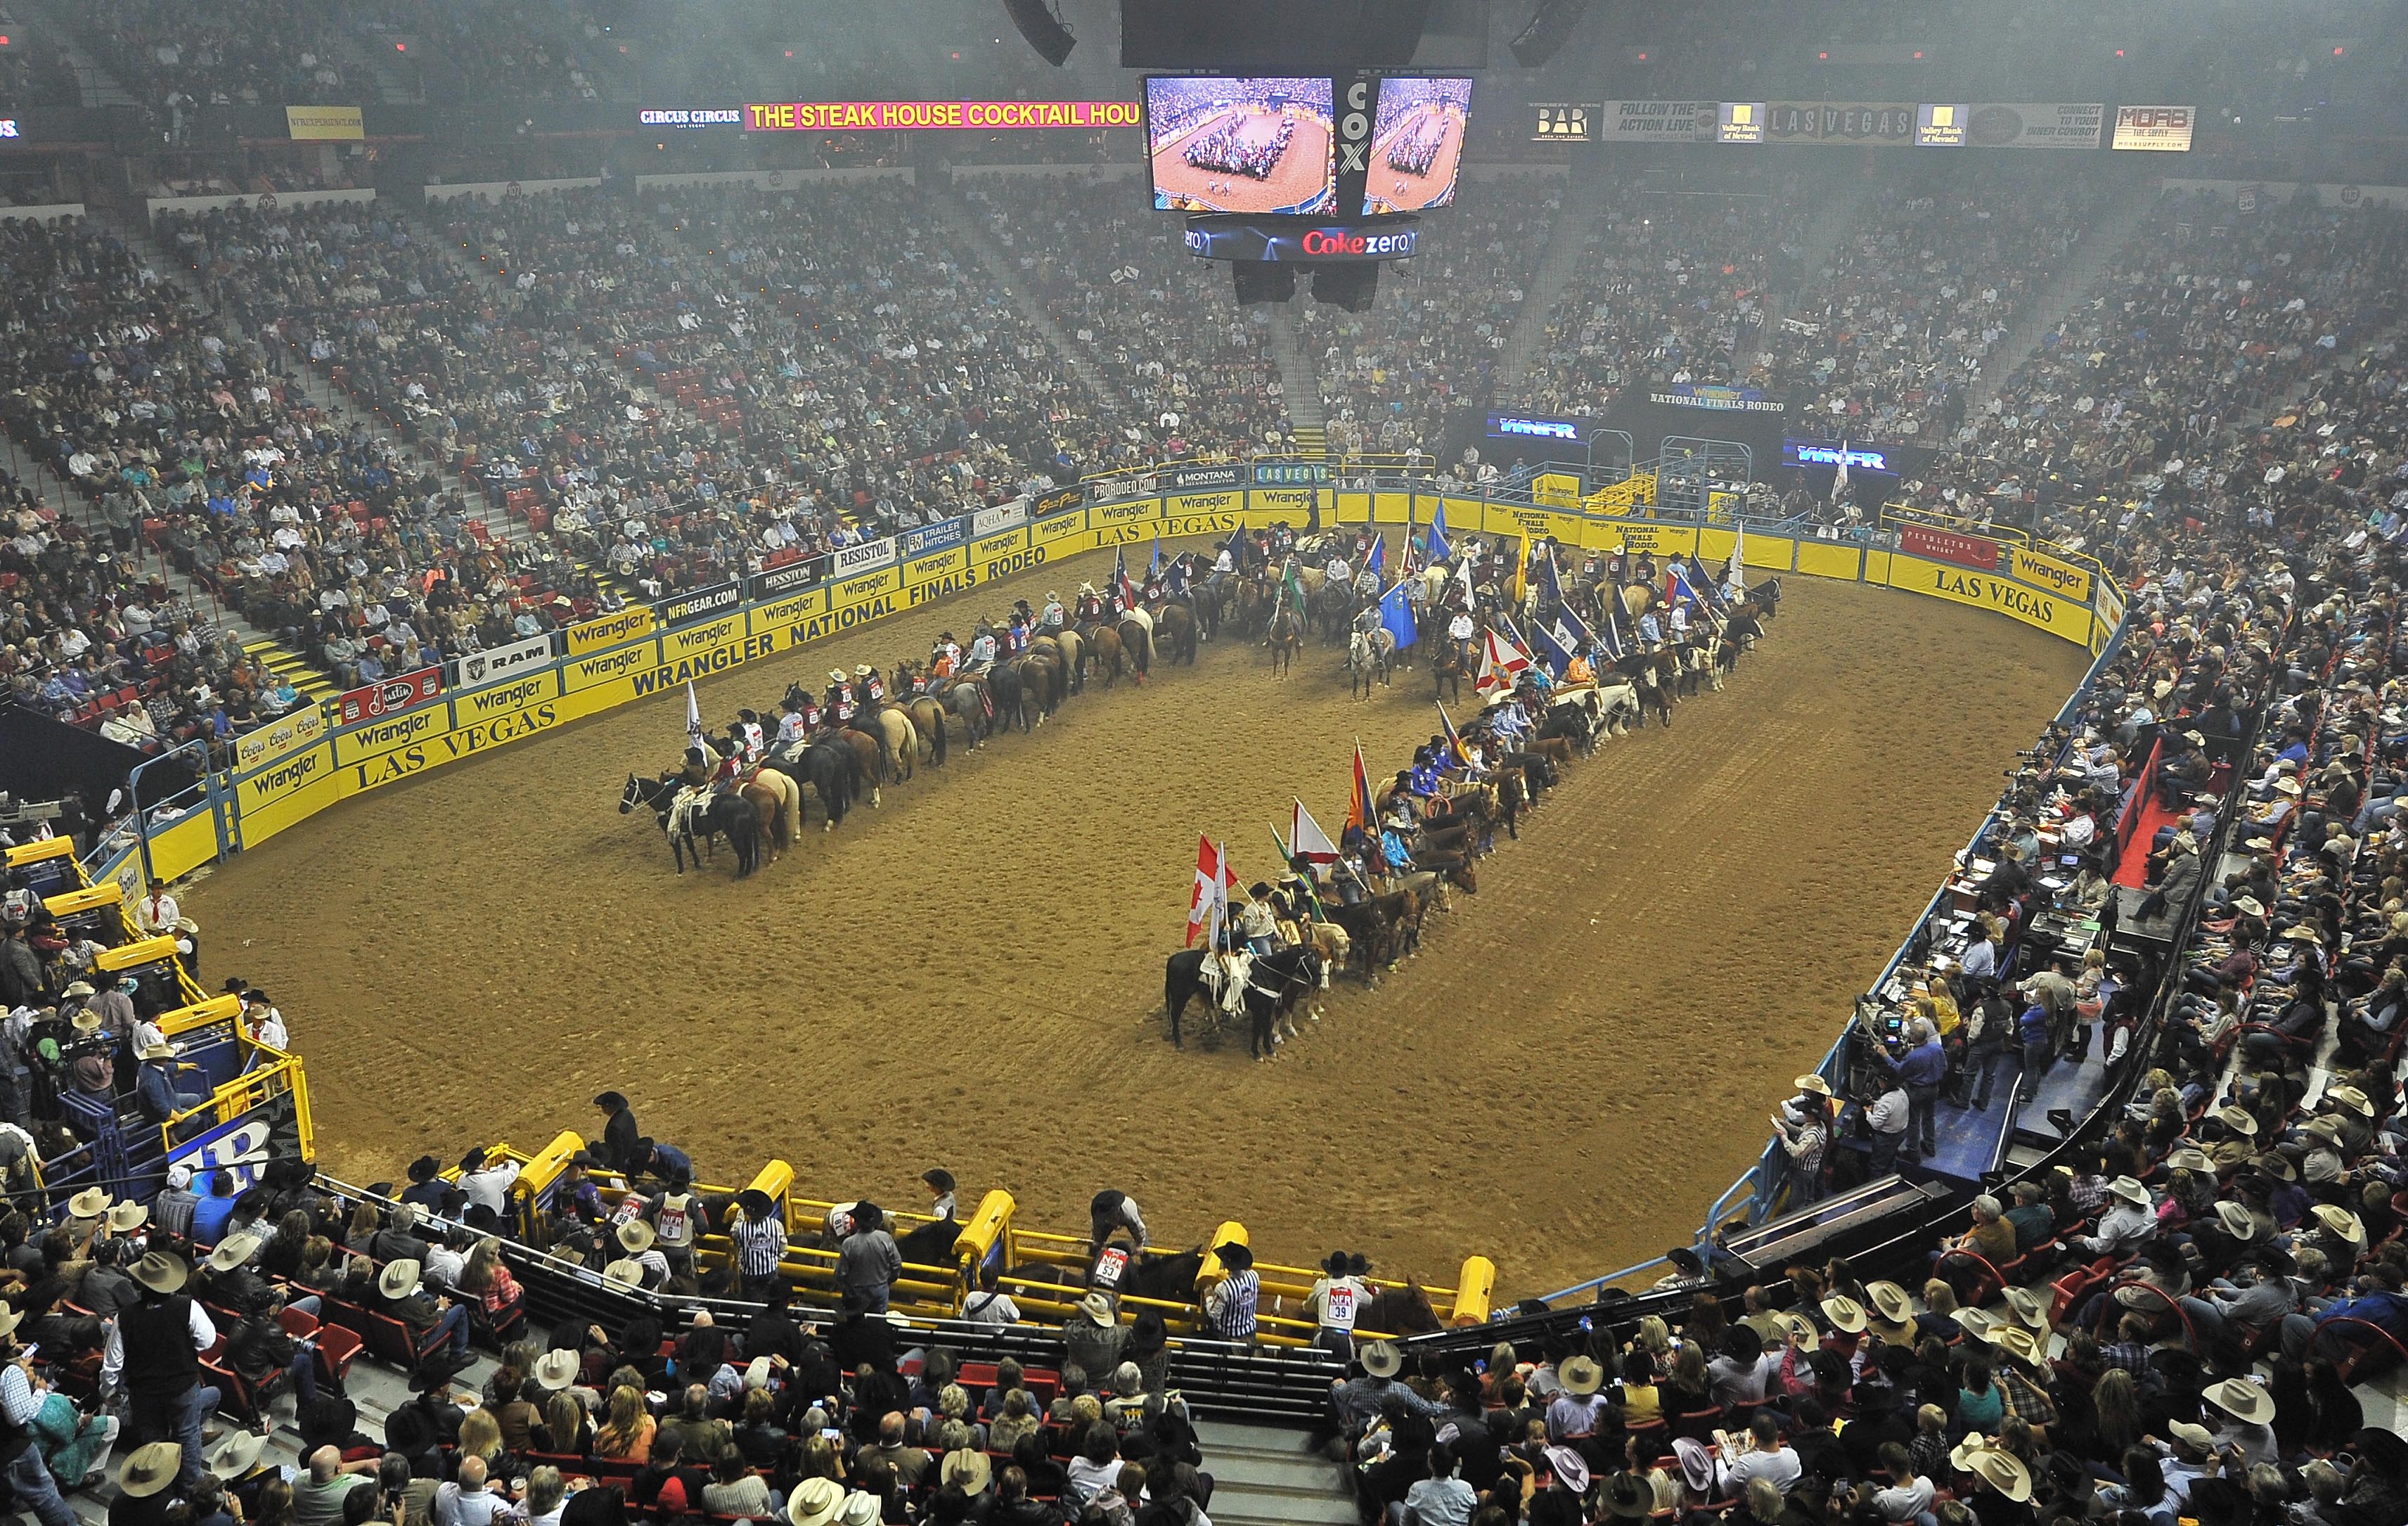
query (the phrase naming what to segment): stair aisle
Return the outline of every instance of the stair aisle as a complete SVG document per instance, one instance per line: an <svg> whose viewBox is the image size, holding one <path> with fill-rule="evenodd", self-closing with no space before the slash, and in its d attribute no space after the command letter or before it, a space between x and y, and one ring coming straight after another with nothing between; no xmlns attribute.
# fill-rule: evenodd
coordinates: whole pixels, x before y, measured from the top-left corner
<svg viewBox="0 0 2408 1526"><path fill-rule="evenodd" d="M1203 1420L1197 1424L1197 1441L1215 1483L1208 1512L1215 1526L1354 1526L1359 1518L1348 1472L1316 1447L1309 1432L1297 1429Z"/></svg>

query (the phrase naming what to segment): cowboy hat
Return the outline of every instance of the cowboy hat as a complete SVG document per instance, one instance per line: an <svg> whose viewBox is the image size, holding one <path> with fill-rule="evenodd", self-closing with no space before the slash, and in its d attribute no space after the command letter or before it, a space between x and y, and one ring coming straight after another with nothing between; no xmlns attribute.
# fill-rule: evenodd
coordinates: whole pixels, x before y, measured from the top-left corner
<svg viewBox="0 0 2408 1526"><path fill-rule="evenodd" d="M182 1447L174 1442L153 1442L136 1448L121 1466L118 1480L122 1493L132 1498L146 1498L161 1493L176 1481L181 1467Z"/></svg>
<svg viewBox="0 0 2408 1526"><path fill-rule="evenodd" d="M2245 1424L2262 1424L2271 1420L2275 1412L2275 1402L2265 1389L2244 1379L2233 1378L2219 1382L2207 1388L2201 1395L2205 1401Z"/></svg>
<svg viewBox="0 0 2408 1526"><path fill-rule="evenodd" d="M1867 1284L1866 1292L1874 1311L1883 1322L1895 1325L1905 1325L1912 1319L1912 1304L1910 1296L1902 1287L1895 1282L1884 1280Z"/></svg>
<svg viewBox="0 0 2408 1526"><path fill-rule="evenodd" d="M759 1222L772 1216L776 1205L767 1193L755 1188L748 1188L738 1193L737 1204L749 1222Z"/></svg>
<svg viewBox="0 0 2408 1526"><path fill-rule="evenodd" d="M2313 1213L2323 1229L2353 1246L2362 1246L2366 1238L2362 1221L2345 1209L2335 1204L2320 1203L2314 1206Z"/></svg>
<svg viewBox="0 0 2408 1526"><path fill-rule="evenodd" d="M1558 1368L1558 1376L1565 1391L1576 1397L1584 1397L1598 1392L1603 1383L1603 1371L1596 1360L1584 1355L1578 1355L1566 1360Z"/></svg>
<svg viewBox="0 0 2408 1526"><path fill-rule="evenodd" d="M163 1294L171 1294L183 1288L188 1276L187 1267L181 1258L164 1251L152 1250L144 1255L130 1272L135 1281L150 1290Z"/></svg>
<svg viewBox="0 0 2408 1526"><path fill-rule="evenodd" d="M173 1047L163 1040L143 1045L136 1052L137 1060L161 1060L173 1058L175 1054Z"/></svg>
<svg viewBox="0 0 2408 1526"><path fill-rule="evenodd" d="M380 1295L388 1300L399 1300L407 1297L418 1287L423 1268L420 1260L406 1258L387 1263L379 1275L378 1285Z"/></svg>
<svg viewBox="0 0 2408 1526"><path fill-rule="evenodd" d="M614 1110L628 1107L628 1101L624 1094L616 1090L604 1090L593 1099L592 1105L598 1107Z"/></svg>
<svg viewBox="0 0 2408 1526"><path fill-rule="evenodd" d="M2286 1182L2296 1179L2297 1173L2287 1159L2278 1153L2269 1152L2254 1156L2249 1162L2253 1169L2275 1180Z"/></svg>
<svg viewBox="0 0 2408 1526"><path fill-rule="evenodd" d="M2254 896L2243 895L2236 899L2233 904L2233 909L2243 914L2254 917L2262 917L2264 914L2264 907Z"/></svg>
<svg viewBox="0 0 2408 1526"><path fill-rule="evenodd" d="M553 1349L545 1352L538 1358L534 1365L534 1375L539 1387L548 1391L561 1391L570 1387L579 1375L581 1364L577 1351L565 1349Z"/></svg>
<svg viewBox="0 0 2408 1526"><path fill-rule="evenodd" d="M1954 1312L1953 1317L1969 1335L1978 1338L1986 1338L1988 1332L1999 1323L1998 1317L1979 1308L1961 1308Z"/></svg>
<svg viewBox="0 0 2408 1526"><path fill-rule="evenodd" d="M1828 1082L1818 1074L1806 1074L1797 1078L1793 1084L1799 1091L1828 1098L1833 1094Z"/></svg>
<svg viewBox="0 0 2408 1526"><path fill-rule="evenodd" d="M213 1272L228 1272L247 1263L263 1244L258 1237L245 1233L236 1233L226 1237L214 1247L207 1259L206 1265ZM416 1262L401 1262L410 1266L415 1270ZM403 1294L395 1293L387 1296L399 1297Z"/></svg>
<svg viewBox="0 0 2408 1526"><path fill-rule="evenodd" d="M1116 1323L1116 1313L1112 1303L1109 1296L1099 1291L1089 1291L1079 1300L1079 1308L1087 1317L1099 1326L1110 1327Z"/></svg>
<svg viewBox="0 0 2408 1526"><path fill-rule="evenodd" d="M2302 793L2301 786L2293 779L2287 777L2277 780L2273 787L2276 792L2288 796L2298 796Z"/></svg>
<svg viewBox="0 0 2408 1526"><path fill-rule="evenodd" d="M1791 1311L1781 1317L1784 1329L1793 1342L1802 1346L1812 1347L1819 1343L1820 1335L1811 1319L1799 1312Z"/></svg>
<svg viewBox="0 0 2408 1526"><path fill-rule="evenodd" d="M622 1258L610 1261L603 1270L602 1274L605 1283L619 1290L632 1291L640 1289L644 1279L644 1269L642 1263L631 1259Z"/></svg>
<svg viewBox="0 0 2408 1526"><path fill-rule="evenodd" d="M2255 1116L2237 1105L2227 1104L2214 1110L2213 1116L2228 1130L2246 1137L2255 1137L2259 1129Z"/></svg>
<svg viewBox="0 0 2408 1526"><path fill-rule="evenodd" d="M1357 1354L1367 1375L1385 1378L1396 1376L1403 1367L1402 1350L1394 1343L1386 1341L1372 1341L1366 1344Z"/></svg>
<svg viewBox="0 0 2408 1526"><path fill-rule="evenodd" d="M2021 1504L2031 1499L2032 1482L2028 1469L2020 1458L2011 1452L1995 1448L1985 1448L1972 1457L1972 1471L1983 1482L2013 1503Z"/></svg>
<svg viewBox="0 0 2408 1526"><path fill-rule="evenodd" d="M2197 1172L2213 1172L2216 1169L2212 1159L2202 1151L2194 1146L2185 1145L2174 1150L2166 1158L2169 1170L2186 1169Z"/></svg>
<svg viewBox="0 0 2408 1526"><path fill-rule="evenodd" d="M255 1431L238 1429L230 1432L207 1454L207 1466L214 1476L222 1480L237 1479L248 1474L256 1466L267 1438Z"/></svg>
<svg viewBox="0 0 2408 1526"><path fill-rule="evenodd" d="M2249 1239L2255 1235L2255 1223L2246 1207L2240 1202L2229 1200L2220 1200L2214 1204L2216 1215L2226 1231L2237 1239Z"/></svg>
<svg viewBox="0 0 2408 1526"><path fill-rule="evenodd" d="M2146 1208L2152 1205L2152 1199L2146 1188L2134 1177L2128 1175L2119 1175L2109 1184L2108 1190L2110 1194Z"/></svg>
<svg viewBox="0 0 2408 1526"><path fill-rule="evenodd" d="M71 1020L71 1026L76 1034L88 1035L99 1032L102 1027L102 1018L97 1011L88 1007L76 1012Z"/></svg>
<svg viewBox="0 0 2408 1526"><path fill-rule="evenodd" d="M1589 1479L1589 1471L1586 1461L1578 1452L1568 1447L1558 1445L1546 1447L1543 1454L1551 1474L1574 1494L1585 1493Z"/></svg>
<svg viewBox="0 0 2408 1526"><path fill-rule="evenodd" d="M1681 1436L1673 1439L1673 1450L1681 1467L1684 1480L1690 1491L1701 1498L1709 1497L1713 1490L1716 1474L1716 1452L1705 1444L1688 1436Z"/></svg>
<svg viewBox="0 0 2408 1526"><path fill-rule="evenodd" d="M2005 1289L2004 1297L2012 1317L2022 1326L2033 1332L2045 1332L2049 1327L2048 1303L2030 1288L2011 1287Z"/></svg>
<svg viewBox="0 0 2408 1526"><path fill-rule="evenodd" d="M872 676L873 670L869 665L864 663L856 665L853 676L857 678L867 678Z"/></svg>
<svg viewBox="0 0 2408 1526"><path fill-rule="evenodd" d="M988 1488L992 1475L992 1463L982 1452L961 1447L946 1454L940 1465L939 1476L940 1486L957 1488L966 1495L975 1496Z"/></svg>
<svg viewBox="0 0 2408 1526"><path fill-rule="evenodd" d="M2302 1128L2303 1133L2321 1139L2329 1143L2338 1143L2342 1125L2337 1119L2329 1116L2319 1116L2309 1120Z"/></svg>
<svg viewBox="0 0 2408 1526"><path fill-rule="evenodd" d="M845 1490L836 1480L823 1476L805 1479L789 1494L786 1514L791 1526L832 1526L843 1503Z"/></svg>
<svg viewBox="0 0 2408 1526"><path fill-rule="evenodd" d="M2356 1086L2344 1085L2329 1088L2325 1095L2333 1101L2364 1116L2372 1117L2374 1113L2373 1104L2366 1093Z"/></svg>
<svg viewBox="0 0 2408 1526"><path fill-rule="evenodd" d="M1640 1519L1651 1515L1655 1506L1654 1490L1644 1478L1631 1472L1618 1471L1607 1479L1599 1491L1609 1512L1618 1519Z"/></svg>
<svg viewBox="0 0 2408 1526"><path fill-rule="evenodd" d="M835 1526L879 1526L882 1519L882 1502L880 1496L855 1490L846 1495L835 1519Z"/></svg>
<svg viewBox="0 0 2408 1526"><path fill-rule="evenodd" d="M2046 1360L2046 1352L2040 1337L2022 1325L2001 1322L1993 1328L1985 1337L1988 1342L2016 1360L2032 1366L2042 1365Z"/></svg>
<svg viewBox="0 0 2408 1526"><path fill-rule="evenodd" d="M1824 1299L1819 1305L1822 1313L1834 1329L1846 1333L1860 1333L1867 1328L1868 1321L1865 1310L1856 1300L1842 1295L1835 1294Z"/></svg>
<svg viewBox="0 0 2408 1526"><path fill-rule="evenodd" d="M769 1357L761 1356L751 1359L742 1375L741 1385L746 1390L767 1389L771 1369Z"/></svg>
<svg viewBox="0 0 2408 1526"><path fill-rule="evenodd" d="M2322 943L2321 935L2313 928L2303 924L2294 926L2286 929L2281 936L2287 940Z"/></svg>
<svg viewBox="0 0 2408 1526"><path fill-rule="evenodd" d="M111 1196L103 1188L94 1187L77 1193L70 1199L68 1206L72 1216L79 1219L98 1219L104 1216L111 1205Z"/></svg>
<svg viewBox="0 0 2408 1526"><path fill-rule="evenodd" d="M656 1233L652 1225L639 1219L631 1219L620 1225L615 1234L620 1245L632 1255L638 1256L652 1248L656 1239Z"/></svg>
<svg viewBox="0 0 2408 1526"><path fill-rule="evenodd" d="M95 988L87 981L79 979L66 986L61 993L62 1000L71 1000L95 995Z"/></svg>
<svg viewBox="0 0 2408 1526"><path fill-rule="evenodd" d="M847 682L847 676L841 669L835 669L828 671L831 681L840 685Z"/></svg>

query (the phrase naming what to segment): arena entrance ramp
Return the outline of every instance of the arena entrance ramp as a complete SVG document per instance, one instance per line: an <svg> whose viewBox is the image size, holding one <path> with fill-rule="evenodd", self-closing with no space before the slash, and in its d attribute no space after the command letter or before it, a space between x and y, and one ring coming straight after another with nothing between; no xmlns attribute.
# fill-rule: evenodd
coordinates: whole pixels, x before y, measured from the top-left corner
<svg viewBox="0 0 2408 1526"><path fill-rule="evenodd" d="M1208 1514L1216 1526L1355 1526L1359 1519L1347 1471L1319 1449L1307 1429L1198 1420L1197 1439L1215 1481Z"/></svg>

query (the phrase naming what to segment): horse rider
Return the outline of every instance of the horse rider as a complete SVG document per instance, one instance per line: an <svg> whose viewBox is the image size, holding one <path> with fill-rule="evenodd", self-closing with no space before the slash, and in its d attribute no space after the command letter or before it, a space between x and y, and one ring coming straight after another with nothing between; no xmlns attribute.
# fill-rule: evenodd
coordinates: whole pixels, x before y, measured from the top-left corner
<svg viewBox="0 0 2408 1526"><path fill-rule="evenodd" d="M1642 652L1654 653L1664 645L1661 627L1658 622L1656 610L1652 607L1640 616L1637 625L1637 635Z"/></svg>
<svg viewBox="0 0 2408 1526"><path fill-rule="evenodd" d="M831 731L850 726L855 716L854 691L841 669L831 669L829 675L831 682L824 698L823 714Z"/></svg>
<svg viewBox="0 0 2408 1526"><path fill-rule="evenodd" d="M1325 568L1325 583L1342 589L1351 584L1353 575L1351 567L1342 552L1334 551Z"/></svg>
<svg viewBox="0 0 2408 1526"><path fill-rule="evenodd" d="M738 721L731 730L731 738L740 736L742 741L741 755L746 766L756 766L766 746L766 737L760 717L756 712L749 708L741 708L738 713Z"/></svg>
<svg viewBox="0 0 2408 1526"><path fill-rule="evenodd" d="M1271 887L1267 882L1257 882L1249 888L1249 900L1237 915L1240 932L1247 943L1250 952L1258 957L1269 954L1281 946L1277 912L1270 900Z"/></svg>
<svg viewBox="0 0 2408 1526"><path fill-rule="evenodd" d="M949 677L957 670L962 659L962 648L951 629L940 632L930 656L929 665L932 673L939 678Z"/></svg>
<svg viewBox="0 0 2408 1526"><path fill-rule="evenodd" d="M1381 609L1375 601L1362 605L1356 612L1351 620L1351 628L1355 633L1369 636L1373 632L1383 628Z"/></svg>
<svg viewBox="0 0 2408 1526"><path fill-rule="evenodd" d="M1193 605L1192 569L1193 554L1183 554L1168 564L1164 576L1166 597L1168 600Z"/></svg>
<svg viewBox="0 0 2408 1526"><path fill-rule="evenodd" d="M1382 591L1380 572L1366 561L1360 567L1355 575L1354 590L1358 601L1376 602Z"/></svg>
<svg viewBox="0 0 2408 1526"><path fill-rule="evenodd" d="M1045 597L1046 600L1038 621L1040 633L1051 635L1059 633L1066 625L1066 611L1056 592L1049 590Z"/></svg>
<svg viewBox="0 0 2408 1526"><path fill-rule="evenodd" d="M1532 728L1532 724L1524 711L1522 698L1518 691L1489 712L1487 718L1501 748L1508 752L1521 752L1524 741Z"/></svg>
<svg viewBox="0 0 2408 1526"><path fill-rule="evenodd" d="M1082 582L1079 588L1075 609L1077 622L1082 626L1102 623L1106 613L1106 602L1092 583Z"/></svg>
<svg viewBox="0 0 2408 1526"><path fill-rule="evenodd" d="M1166 598L1166 588L1160 574L1150 571L1140 589L1140 605L1150 611L1158 611Z"/></svg>
<svg viewBox="0 0 2408 1526"><path fill-rule="evenodd" d="M775 748L781 752L800 743L816 723L816 710L797 685L780 703L781 716L776 735Z"/></svg>
<svg viewBox="0 0 2408 1526"><path fill-rule="evenodd" d="M690 745L685 749L680 775L680 783L689 788L710 788L716 791L732 786L735 781L735 764L732 758L723 757L706 738L703 741Z"/></svg>
<svg viewBox="0 0 2408 1526"><path fill-rule="evenodd" d="M997 657L997 641L987 620L981 618L971 643L959 670L961 677L977 677L990 670Z"/></svg>
<svg viewBox="0 0 2408 1526"><path fill-rule="evenodd" d="M1015 600L1008 618L1006 636L1007 650L1016 656L1026 650L1033 637L1036 616L1025 598Z"/></svg>
<svg viewBox="0 0 2408 1526"><path fill-rule="evenodd" d="M1459 610L1450 620L1447 629L1448 639L1455 644L1468 665L1474 660L1474 642L1477 627L1469 612Z"/></svg>

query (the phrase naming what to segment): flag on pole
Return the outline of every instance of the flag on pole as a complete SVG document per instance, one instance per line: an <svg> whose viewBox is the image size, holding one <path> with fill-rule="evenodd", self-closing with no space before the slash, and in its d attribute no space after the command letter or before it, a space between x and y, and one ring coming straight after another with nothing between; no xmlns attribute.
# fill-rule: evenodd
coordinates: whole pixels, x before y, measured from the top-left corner
<svg viewBox="0 0 2408 1526"><path fill-rule="evenodd" d="M705 731L693 682L690 678L686 684L686 729L690 745L698 748L705 746Z"/></svg>
<svg viewBox="0 0 2408 1526"><path fill-rule="evenodd" d="M1694 585L1688 568L1678 558L1668 558L1665 595L1667 605L1678 598L1685 599L1693 603L1703 604L1698 590Z"/></svg>
<svg viewBox="0 0 2408 1526"><path fill-rule="evenodd" d="M1186 946L1193 947L1198 933L1209 927L1216 935L1220 922L1226 914L1227 890L1236 886L1236 878L1228 868L1223 849L1199 832L1198 857L1187 921Z"/></svg>
<svg viewBox="0 0 2408 1526"><path fill-rule="evenodd" d="M1499 611L1498 619L1504 638L1515 655L1519 656L1526 667L1536 663L1530 647L1512 622L1510 613Z"/></svg>
<svg viewBox="0 0 2408 1526"><path fill-rule="evenodd" d="M1597 644L1596 638L1575 612L1567 605L1561 607L1550 626L1533 626L1534 651L1559 682L1565 680L1572 670L1576 662L1584 664L1589 649Z"/></svg>
<svg viewBox="0 0 2408 1526"><path fill-rule="evenodd" d="M1364 565L1369 570L1384 577L1384 534L1375 533Z"/></svg>
<svg viewBox="0 0 2408 1526"><path fill-rule="evenodd" d="M1726 582L1730 588L1741 593L1744 592L1743 571L1744 534L1744 521L1735 521L1734 541L1727 565Z"/></svg>
<svg viewBox="0 0 2408 1526"><path fill-rule="evenodd" d="M1382 625L1394 638L1396 648L1401 651L1413 645L1417 640L1417 630L1406 591L1406 583L1400 581L1383 596L1380 608Z"/></svg>
<svg viewBox="0 0 2408 1526"><path fill-rule="evenodd" d="M1291 833L1286 846L1291 862L1295 857L1301 857L1316 867L1334 864L1340 857L1339 848L1328 838L1300 800L1297 799L1294 806Z"/></svg>
<svg viewBox="0 0 2408 1526"><path fill-rule="evenodd" d="M1834 503L1842 502L1844 498L1849 481L1848 458L1849 453L1847 440L1843 437L1831 495Z"/></svg>
<svg viewBox="0 0 2408 1526"><path fill-rule="evenodd" d="M1508 642L1495 629L1486 631L1480 671L1475 684L1476 691L1484 696L1511 691L1521 673L1532 666L1531 659Z"/></svg>
<svg viewBox="0 0 2408 1526"><path fill-rule="evenodd" d="M1154 530L1149 571L1150 580L1157 577L1161 574L1162 563L1160 544L1160 533L1158 526Z"/></svg>
<svg viewBox="0 0 2408 1526"><path fill-rule="evenodd" d="M1131 581L1125 565L1125 549L1116 547L1113 584L1127 608L1134 609L1139 605L1137 591Z"/></svg>
<svg viewBox="0 0 2408 1526"><path fill-rule="evenodd" d="M1456 572L1453 581L1459 584L1465 607L1468 611L1476 607L1477 598L1470 559L1468 554L1457 565Z"/></svg>
<svg viewBox="0 0 2408 1526"><path fill-rule="evenodd" d="M1369 832L1375 830L1376 821L1375 802L1359 739L1354 747L1347 822L1347 828Z"/></svg>
<svg viewBox="0 0 2408 1526"><path fill-rule="evenodd" d="M1300 619L1308 612L1308 597L1303 584L1296 557L1292 554L1285 564L1283 578L1283 595Z"/></svg>
<svg viewBox="0 0 2408 1526"><path fill-rule="evenodd" d="M1468 764L1469 760L1469 755L1442 702L1438 702L1437 708L1441 719L1442 731L1451 755L1456 764Z"/></svg>
<svg viewBox="0 0 2408 1526"><path fill-rule="evenodd" d="M1552 542L1541 566L1540 586L1542 599L1553 604L1561 605L1566 603L1554 547Z"/></svg>
<svg viewBox="0 0 2408 1526"><path fill-rule="evenodd" d="M1526 597L1527 583L1527 569L1530 559L1528 535L1526 526L1518 531L1513 563L1507 579L1505 592L1510 608L1520 608Z"/></svg>
<svg viewBox="0 0 2408 1526"><path fill-rule="evenodd" d="M1441 499L1434 511L1425 541L1426 566L1451 559L1452 553L1444 524L1443 500Z"/></svg>

